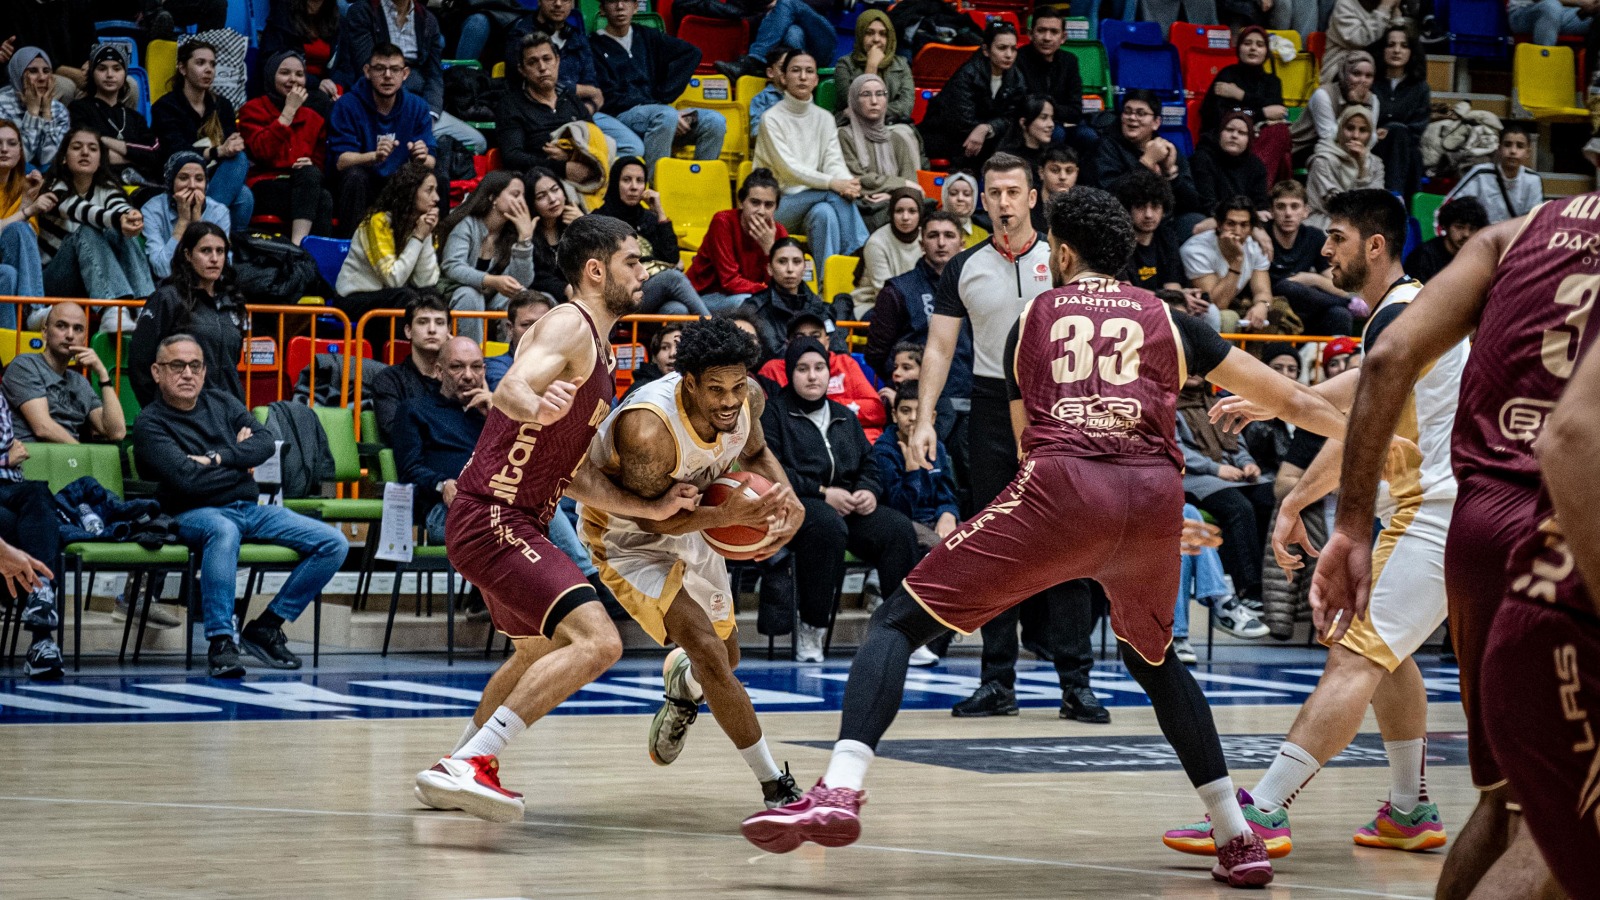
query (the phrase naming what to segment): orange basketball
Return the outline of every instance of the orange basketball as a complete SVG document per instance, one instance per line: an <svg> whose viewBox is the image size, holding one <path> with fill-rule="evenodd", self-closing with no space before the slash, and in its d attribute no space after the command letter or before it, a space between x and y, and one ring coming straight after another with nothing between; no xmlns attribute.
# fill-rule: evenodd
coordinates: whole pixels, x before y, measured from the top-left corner
<svg viewBox="0 0 1600 900"><path fill-rule="evenodd" d="M707 542L722 556L731 560L749 560L757 556L767 543L767 527L764 523L756 526L733 525L702 531ZM707 506L718 506L737 490L743 490L748 498L754 499L766 493L773 486L766 478L753 472L738 471L727 473L717 479L702 492L701 503Z"/></svg>

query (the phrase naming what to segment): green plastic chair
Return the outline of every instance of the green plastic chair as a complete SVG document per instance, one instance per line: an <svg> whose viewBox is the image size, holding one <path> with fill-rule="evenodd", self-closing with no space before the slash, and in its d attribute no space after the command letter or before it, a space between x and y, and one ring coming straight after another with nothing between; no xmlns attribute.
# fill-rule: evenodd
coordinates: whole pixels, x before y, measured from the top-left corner
<svg viewBox="0 0 1600 900"><path fill-rule="evenodd" d="M386 657L389 649L400 596L401 581L407 572L428 572L445 574L446 581L447 665L453 665L455 626L455 592L454 579L455 571L449 562L446 547L439 545L418 545L413 546L412 560L408 562L396 562L387 621L381 655ZM390 447L379 451L379 466L384 482L399 482L395 453ZM419 613L422 593L419 585L418 597ZM490 641L494 637L491 628ZM431 578L429 592L431 599Z"/></svg>
<svg viewBox="0 0 1600 900"><path fill-rule="evenodd" d="M1113 81L1105 47L1098 40L1068 41L1063 42L1063 49L1070 53L1077 59L1081 75L1084 94L1098 94L1106 100L1108 108L1113 105Z"/></svg>
<svg viewBox="0 0 1600 900"><path fill-rule="evenodd" d="M819 83L815 91L814 100L815 104L830 112L836 111L836 82L830 77Z"/></svg>
<svg viewBox="0 0 1600 900"><path fill-rule="evenodd" d="M1420 192L1412 195L1411 200L1412 213L1421 226L1424 240L1430 239L1436 235L1436 216L1446 197L1442 195Z"/></svg>

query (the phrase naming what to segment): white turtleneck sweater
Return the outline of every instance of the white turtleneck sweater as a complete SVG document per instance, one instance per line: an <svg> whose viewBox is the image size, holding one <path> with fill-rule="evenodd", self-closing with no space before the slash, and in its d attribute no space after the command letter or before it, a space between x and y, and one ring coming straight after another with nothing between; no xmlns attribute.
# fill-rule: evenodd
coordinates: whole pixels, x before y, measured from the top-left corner
<svg viewBox="0 0 1600 900"><path fill-rule="evenodd" d="M818 106L785 93L780 102L764 113L753 156L754 166L771 169L787 196L808 189L829 190L831 181L853 177L844 160L832 114Z"/></svg>

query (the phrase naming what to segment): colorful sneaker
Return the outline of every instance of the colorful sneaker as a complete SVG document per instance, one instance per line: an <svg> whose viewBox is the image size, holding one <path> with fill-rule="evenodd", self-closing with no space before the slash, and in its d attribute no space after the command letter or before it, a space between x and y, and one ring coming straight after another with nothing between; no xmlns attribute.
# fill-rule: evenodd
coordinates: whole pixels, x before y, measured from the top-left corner
<svg viewBox="0 0 1600 900"><path fill-rule="evenodd" d="M755 846L772 853L788 853L809 840L825 847L844 847L856 841L860 834L859 809L865 801L864 792L843 788L828 788L820 781L797 801L751 815L741 825L741 832Z"/></svg>
<svg viewBox="0 0 1600 900"><path fill-rule="evenodd" d="M1272 812L1258 810L1247 790L1239 789L1238 798L1246 820L1254 834L1262 839L1270 859L1286 857L1292 850L1291 832L1286 808L1282 807ZM1203 822L1168 831L1163 835L1163 843L1171 849L1188 854L1210 856L1217 855L1209 814Z"/></svg>
<svg viewBox="0 0 1600 900"><path fill-rule="evenodd" d="M467 759L443 758L432 767L418 774L414 792L423 803L436 809L447 810L459 809L484 820L496 822L519 822L524 816L524 803L521 795L503 788L499 782L497 758L490 756L478 756Z"/></svg>
<svg viewBox="0 0 1600 900"><path fill-rule="evenodd" d="M665 701L652 720L648 734L649 756L654 763L663 766L670 765L680 754L685 742L688 728L695 722L698 716L700 697L692 696L686 682L691 671L691 662L685 650L678 648L669 653L663 665L664 695Z"/></svg>
<svg viewBox="0 0 1600 900"><path fill-rule="evenodd" d="M1418 852L1436 849L1445 845L1447 838L1436 803L1420 802L1408 813L1397 812L1387 801L1382 804L1373 820L1353 834L1354 844L1367 847Z"/></svg>
<svg viewBox="0 0 1600 900"><path fill-rule="evenodd" d="M1213 878L1235 888L1263 887L1274 879L1268 851L1261 838L1254 834L1242 834L1235 837L1218 850L1216 863L1212 871Z"/></svg>

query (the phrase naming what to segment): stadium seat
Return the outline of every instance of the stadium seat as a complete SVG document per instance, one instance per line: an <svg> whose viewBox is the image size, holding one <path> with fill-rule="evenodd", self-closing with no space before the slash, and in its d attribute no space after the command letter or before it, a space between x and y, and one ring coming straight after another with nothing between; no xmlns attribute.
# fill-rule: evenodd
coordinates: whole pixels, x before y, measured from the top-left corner
<svg viewBox="0 0 1600 900"><path fill-rule="evenodd" d="M1550 47L1531 44L1518 44L1515 49L1513 69L1513 90L1514 106L1525 110L1528 116L1540 122L1557 121L1588 121L1589 110L1577 106L1577 87L1573 49L1564 46Z"/></svg>
<svg viewBox="0 0 1600 900"><path fill-rule="evenodd" d="M1405 246L1402 252L1402 259L1408 257L1423 241L1422 230L1417 219L1413 216L1407 216L1407 230Z"/></svg>
<svg viewBox="0 0 1600 900"><path fill-rule="evenodd" d="M506 63L502 61L495 64L491 71L491 77L495 79L500 79L505 77L506 71Z"/></svg>
<svg viewBox="0 0 1600 900"><path fill-rule="evenodd" d="M1166 41L1160 30L1160 26L1154 22L1147 22L1115 20L1102 20L1099 38L1114 69L1116 57L1122 44L1131 43L1153 47L1166 45Z"/></svg>
<svg viewBox="0 0 1600 900"><path fill-rule="evenodd" d="M1183 91L1183 75L1177 51L1169 45L1148 46L1134 43L1123 43L1111 56L1113 76L1119 93L1134 89L1149 89L1165 97L1179 97Z"/></svg>
<svg viewBox="0 0 1600 900"><path fill-rule="evenodd" d="M726 131L721 158L731 166L748 157L751 151L747 118L748 114L748 102L741 104L734 98L734 85L723 75L702 76L698 75L691 79L683 94L673 104L677 109L698 108L712 110L722 114L726 121ZM687 157L692 151L686 146L677 151Z"/></svg>
<svg viewBox="0 0 1600 900"><path fill-rule="evenodd" d="M1296 51L1302 51L1306 49L1304 43L1302 35L1297 31L1291 30L1269 30L1269 35L1274 35L1282 38L1290 42Z"/></svg>
<svg viewBox="0 0 1600 900"><path fill-rule="evenodd" d="M667 158L657 162L655 174L656 190L660 193L663 206L671 212L673 223L682 249L698 250L714 214L733 206L728 166L720 161L689 161Z"/></svg>
<svg viewBox="0 0 1600 900"><path fill-rule="evenodd" d="M331 288L335 284L345 258L350 250L350 241L314 236L308 236L303 239L301 246L315 259L319 272Z"/></svg>
<svg viewBox="0 0 1600 900"><path fill-rule="evenodd" d="M1096 40L1097 19L1073 16L1066 19L1064 32L1067 40L1083 41L1090 40Z"/></svg>
<svg viewBox="0 0 1600 900"><path fill-rule="evenodd" d="M173 41L161 40L151 40L146 48L146 68L150 81L150 100L152 104L169 91L171 80L176 73L177 44Z"/></svg>
<svg viewBox="0 0 1600 900"><path fill-rule="evenodd" d="M137 67L132 67L127 70L127 79L135 84L138 92L140 114L148 123L150 116L151 94L151 87L149 75L144 69Z"/></svg>
<svg viewBox="0 0 1600 900"><path fill-rule="evenodd" d="M918 170L918 177L919 184L927 198L937 203L942 202L942 192L947 173L927 170Z"/></svg>
<svg viewBox="0 0 1600 900"><path fill-rule="evenodd" d="M1022 22L1016 11L1009 9L986 9L973 7L965 10L980 32L985 29L990 21L998 20L1012 25L1020 36L1027 34Z"/></svg>
<svg viewBox="0 0 1600 900"><path fill-rule="evenodd" d="M819 293L825 302L830 302L832 298L840 294L850 294L855 286L855 273L861 261L859 256L839 255L832 255L824 263L824 282Z"/></svg>
<svg viewBox="0 0 1600 900"><path fill-rule="evenodd" d="M1326 33L1318 31L1306 36L1305 49L1312 54L1320 68L1321 62L1326 54Z"/></svg>
<svg viewBox="0 0 1600 900"><path fill-rule="evenodd" d="M42 334L34 331L20 331L12 328L0 328L0 364L9 365L18 355L41 352L44 345Z"/></svg>
<svg viewBox="0 0 1600 900"><path fill-rule="evenodd" d="M1505 3L1500 0L1441 0L1436 9L1436 14L1444 24L1449 41L1449 53L1459 56L1503 59L1512 43Z"/></svg>
<svg viewBox="0 0 1600 900"><path fill-rule="evenodd" d="M821 285L818 280L818 268L814 257L808 252L804 256L805 262L804 279L814 292L821 294Z"/></svg>
<svg viewBox="0 0 1600 900"><path fill-rule="evenodd" d="M685 15L679 24L677 36L699 48L702 53L702 60L696 71L702 74L715 74L714 61L734 61L742 58L749 45L748 25L741 19L716 19L690 15Z"/></svg>
<svg viewBox="0 0 1600 900"><path fill-rule="evenodd" d="M925 117L927 109L932 100L940 93L940 89L919 87L915 89L912 117L913 123L920 125Z"/></svg>
<svg viewBox="0 0 1600 900"><path fill-rule="evenodd" d="M1110 106L1114 91L1110 67L1105 47L1097 40L1084 41L1068 40L1063 43L1063 50L1072 54L1077 60L1080 72L1085 114L1091 114Z"/></svg>
<svg viewBox="0 0 1600 900"><path fill-rule="evenodd" d="M937 43L928 43L917 53L912 63L913 80L916 86L941 89L949 79L979 49L974 46L959 46Z"/></svg>
<svg viewBox="0 0 1600 900"><path fill-rule="evenodd" d="M1445 199L1443 195L1428 193L1416 193L1411 196L1411 208L1412 214L1418 221L1425 237L1430 238L1437 235L1437 214Z"/></svg>
<svg viewBox="0 0 1600 900"><path fill-rule="evenodd" d="M303 335L290 338L286 352L285 365L285 373L290 390L298 380L303 370L310 364L313 354L334 354L343 355L346 351L344 342L337 340L317 339L313 351L313 338ZM371 344L364 340L353 342L361 358L374 359Z"/></svg>
<svg viewBox="0 0 1600 900"><path fill-rule="evenodd" d="M140 56L138 46L138 41L131 37L106 35L102 34L97 37L100 43L121 46L127 54L130 61L129 66L134 67L140 66Z"/></svg>
<svg viewBox="0 0 1600 900"><path fill-rule="evenodd" d="M836 83L831 76L818 83L813 96L813 103L831 113L837 111Z"/></svg>
<svg viewBox="0 0 1600 900"><path fill-rule="evenodd" d="M1198 25L1186 22L1174 22L1169 32L1169 41L1179 52L1180 56L1186 56L1189 52L1197 50L1229 51L1232 58L1232 34L1229 28L1225 26Z"/></svg>
<svg viewBox="0 0 1600 900"><path fill-rule="evenodd" d="M751 100L767 86L767 79L757 76L741 75L734 86L734 97L736 102L744 106L747 110Z"/></svg>
<svg viewBox="0 0 1600 900"><path fill-rule="evenodd" d="M1320 73L1316 60L1309 52L1301 51L1293 61L1285 63L1274 56L1268 56L1272 71L1279 76L1285 104L1290 107L1302 107L1309 103L1310 98L1319 85Z"/></svg>
<svg viewBox="0 0 1600 900"><path fill-rule="evenodd" d="M1237 62L1237 56L1232 49L1211 49L1200 47L1181 52L1180 56L1183 61L1182 78L1187 96L1194 100L1203 98L1222 69Z"/></svg>

